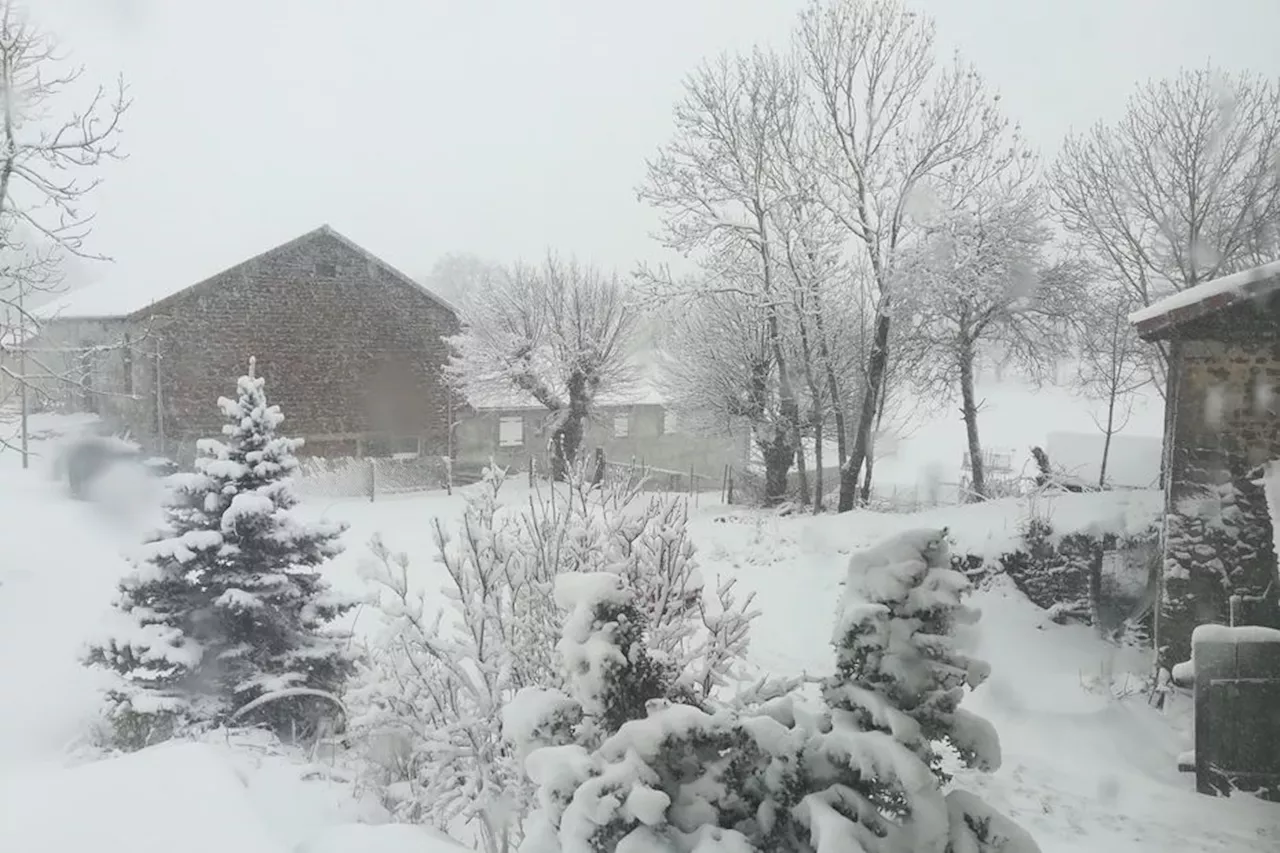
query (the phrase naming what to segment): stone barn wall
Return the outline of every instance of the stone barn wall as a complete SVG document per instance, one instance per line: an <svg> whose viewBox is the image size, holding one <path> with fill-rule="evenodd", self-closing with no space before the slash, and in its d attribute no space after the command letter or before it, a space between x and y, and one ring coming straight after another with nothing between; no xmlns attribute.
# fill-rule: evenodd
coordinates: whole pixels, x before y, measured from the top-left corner
<svg viewBox="0 0 1280 853"><path fill-rule="evenodd" d="M1275 603L1280 591L1269 509L1258 476L1258 466L1280 457L1280 337L1276 333L1276 307L1247 304L1234 307L1182 329L1171 345L1171 443L1160 634L1164 661L1176 663L1190 658L1190 636L1197 624L1227 621L1229 600L1233 593L1245 597L1240 617L1253 624L1279 625L1280 619Z"/></svg>

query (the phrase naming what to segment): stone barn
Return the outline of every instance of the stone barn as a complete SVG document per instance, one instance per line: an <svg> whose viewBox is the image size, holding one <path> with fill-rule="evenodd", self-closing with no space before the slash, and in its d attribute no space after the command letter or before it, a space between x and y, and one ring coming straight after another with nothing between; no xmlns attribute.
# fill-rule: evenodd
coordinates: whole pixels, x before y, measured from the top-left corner
<svg viewBox="0 0 1280 853"><path fill-rule="evenodd" d="M284 410L287 434L306 438L305 453L322 456L451 455L453 402L441 375L448 351L444 338L459 330L457 314L447 302L326 225L195 283L175 282L159 291L129 282L97 285L71 293L42 308L41 334L28 345L33 358L47 366L43 395L67 409L94 411L152 451L186 462L193 457L195 440L221 434L217 398L234 394L236 378L246 371L250 355L268 384L268 397Z"/></svg>
<svg viewBox="0 0 1280 853"><path fill-rule="evenodd" d="M1280 459L1280 261L1197 285L1132 314L1130 318L1141 338L1161 347L1168 355L1165 431L1165 478L1166 506L1160 604L1156 619L1157 645L1166 664L1189 660L1191 634L1197 624L1228 623L1234 610L1236 623L1280 627L1280 586L1271 512L1261 478L1271 462Z"/></svg>

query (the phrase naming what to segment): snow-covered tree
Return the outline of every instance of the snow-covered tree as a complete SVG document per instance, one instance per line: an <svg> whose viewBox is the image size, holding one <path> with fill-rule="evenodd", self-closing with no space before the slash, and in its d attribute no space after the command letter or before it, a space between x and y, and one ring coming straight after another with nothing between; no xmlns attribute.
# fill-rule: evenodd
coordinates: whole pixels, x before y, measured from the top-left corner
<svg viewBox="0 0 1280 853"><path fill-rule="evenodd" d="M518 692L560 699L558 709L576 714L571 723L582 722L582 706L559 693L560 687L585 697L587 690L575 688L590 672L561 668L560 617L555 596L557 578L602 575L617 584L633 582L638 593L623 606L598 614L602 623L624 625L612 636L638 656L628 658L633 686L610 697L598 727L611 728L644 710L643 697L661 682L663 691L702 701L734 676L746 647L752 597L738 598L732 581L705 591L687 529L687 511L682 501L658 497L637 506L640 491L629 480L592 484L583 461L570 468L567 482L538 490L524 507L502 507L499 498L505 472L492 467L471 496L459 531L451 535L436 523L436 544L448 576L443 612L411 580L407 558L375 540L367 574L380 588L387 633L370 651L370 659L348 701L353 709L352 734L362 743L384 798L398 817L460 834L469 828L476 844L489 853L501 853L517 843L533 793L518 764L525 752L502 734L505 712ZM570 723L563 719L547 727L559 730Z"/></svg>
<svg viewBox="0 0 1280 853"><path fill-rule="evenodd" d="M932 179L963 181L971 188L979 186L1022 153L997 100L973 68L958 58L946 67L937 61L933 20L895 0L812 0L802 15L797 38L802 71L812 91L813 139L821 168L814 177L825 203L844 227L856 250L871 271L876 307L873 334L866 355L862 389L847 460L843 466L838 510L853 509L858 476L867 458L891 365L892 329L899 280L895 273L899 247L909 244L921 203L920 192Z"/></svg>
<svg viewBox="0 0 1280 853"><path fill-rule="evenodd" d="M1182 71L1171 78L1144 83L1134 91L1120 120L1068 135L1052 173L1058 208L1067 232L1080 239L1107 279L1128 291L1139 308L1172 292L1274 259L1280 244L1276 224L1280 215L1280 82L1253 73L1231 73L1211 65ZM1164 394L1162 347L1150 347L1147 369L1159 393Z"/></svg>
<svg viewBox="0 0 1280 853"><path fill-rule="evenodd" d="M538 621L527 612L539 599L536 569L523 562L517 525L501 516L497 498L506 472L489 467L477 491L468 495L465 513L456 535L449 534L437 519L432 525L439 561L450 579L444 590L452 612L438 609L424 590L411 584L408 555L392 552L378 537L370 544L373 558L364 565L365 576L377 586L387 629L373 647L348 701L353 708L352 735L360 740L393 815L404 822L428 823L447 832L469 824L478 844L488 853L502 853L518 836L523 804L519 767L503 747L499 713L528 670L514 664L532 639L522 633Z"/></svg>
<svg viewBox="0 0 1280 853"><path fill-rule="evenodd" d="M11 448L21 451L24 466L28 465L27 414L35 401L81 388L84 373L79 358L65 349L32 344L42 325L34 310L65 288L73 261L101 260L86 243L94 219L87 201L101 179L101 167L119 155L120 123L130 104L122 79L110 89L86 87L82 69L71 62L53 34L40 28L30 17L31 4L17 0L0 0L0 406L15 390L22 399L22 438L12 444L8 436L0 436L0 451ZM98 349L122 349L126 342L114 342Z"/></svg>
<svg viewBox="0 0 1280 853"><path fill-rule="evenodd" d="M428 289L456 305L462 305L473 292L486 290L489 281L502 274L499 266L470 253L447 253L439 258L421 280Z"/></svg>
<svg viewBox="0 0 1280 853"><path fill-rule="evenodd" d="M1150 373L1145 369L1149 350L1138 337L1127 316L1139 306L1131 293L1115 285L1101 284L1089 289L1076 323L1078 356L1076 383L1082 395L1100 404L1103 413L1091 415L1104 439L1097 486L1105 489L1113 437L1127 426L1138 391L1150 383Z"/></svg>
<svg viewBox="0 0 1280 853"><path fill-rule="evenodd" d="M643 270L642 278L660 298L730 294L738 310L759 333L751 335L752 346L758 337L762 352L749 376L757 385L760 374L768 373L777 415L765 426L758 401L751 402L752 425L765 459L768 503L780 501L791 464L801 460L803 421L798 393L799 378L788 345L784 314L790 302L779 261L783 252L775 214L785 203L789 189L781 179L782 143L801 134L802 92L795 65L776 55L757 48L749 56L722 56L699 67L686 81L685 93L674 109L675 134L650 163L638 196L658 209L663 219L662 243L698 264L704 273L686 283L674 282L666 271ZM726 295L716 307L721 314L730 298Z"/></svg>
<svg viewBox="0 0 1280 853"><path fill-rule="evenodd" d="M702 425L707 431L723 433L740 424L748 428L765 467L764 504L773 506L786 498L789 474L796 457L799 440L783 405L775 349L770 342L767 317L751 301L733 293L718 293L702 296L671 324L664 341L668 358L664 371L664 386L675 409L699 412L710 422Z"/></svg>
<svg viewBox="0 0 1280 853"><path fill-rule="evenodd" d="M90 651L89 662L114 669L121 679L111 694L111 710L123 741L138 746L185 724L231 724L251 710L281 734L316 721L297 707L299 699L333 701L353 667L345 635L329 625L353 604L332 591L317 569L341 551L341 524L303 522L291 512L297 502L290 480L298 465L294 454L302 441L277 434L283 417L278 407L267 403L263 378L255 377L251 358L248 375L239 378L237 399L220 398L225 441L201 440L194 472L173 474L166 530L143 547L133 572L122 581L118 603L120 629Z"/></svg>
<svg viewBox="0 0 1280 853"><path fill-rule="evenodd" d="M936 194L943 208L937 215L920 217L918 238L909 248L901 249L897 273L904 285L900 304L910 316L910 339L902 346L918 350L915 373L927 396L946 400L958 398L971 462L974 497L988 498L979 427L980 402L976 393L976 376L982 364L1009 364L1034 381L1045 377L1068 351L1070 322L1085 303L1084 270L1078 263L1050 263L1045 254L1051 235L1047 227L1042 193L1036 182L1032 159L1014 160L982 190L974 191L964 182L966 199L940 189Z"/></svg>
<svg viewBox="0 0 1280 853"><path fill-rule="evenodd" d="M504 728L520 745L529 777L538 785L538 807L522 850L526 853L576 853L580 851L750 853L1038 853L1028 834L968 791L945 791L937 744L948 743L969 766L998 767L999 740L988 723L957 708L965 688L981 683L988 669L958 649L958 634L978 616L961 603L968 581L950 568L944 530L924 530L895 536L852 558L834 633L838 671L824 683L824 705L811 706L791 694L730 709L708 709L663 697L662 682L627 664L645 659L632 648L630 624L609 618L635 600L629 588L609 575L580 576L558 586L560 601L569 609L561 651L575 689L568 696L544 689L521 692L508 709ZM597 720L617 705L631 718L613 731L600 731ZM647 693L646 716L638 717L638 704Z"/></svg>
<svg viewBox="0 0 1280 853"><path fill-rule="evenodd" d="M638 316L628 303L625 285L614 275L607 275L596 269L550 256L540 267L522 265L474 280L460 307L463 330L449 341L453 352L445 373L471 402L491 402L521 395L548 409L553 476L564 480L578 452L588 420L594 412L599 394L626 394L638 379L632 359Z"/></svg>

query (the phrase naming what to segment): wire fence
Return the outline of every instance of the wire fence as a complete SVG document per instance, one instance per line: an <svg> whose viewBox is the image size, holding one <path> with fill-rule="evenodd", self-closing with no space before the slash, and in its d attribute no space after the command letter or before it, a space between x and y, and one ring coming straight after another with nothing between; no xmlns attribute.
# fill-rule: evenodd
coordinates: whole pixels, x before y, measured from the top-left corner
<svg viewBox="0 0 1280 853"><path fill-rule="evenodd" d="M449 490L479 480L479 469L458 468L447 457L417 456L408 458L329 458L313 457L302 460L298 486L298 493L304 497L366 497L373 502L382 497L436 490Z"/></svg>

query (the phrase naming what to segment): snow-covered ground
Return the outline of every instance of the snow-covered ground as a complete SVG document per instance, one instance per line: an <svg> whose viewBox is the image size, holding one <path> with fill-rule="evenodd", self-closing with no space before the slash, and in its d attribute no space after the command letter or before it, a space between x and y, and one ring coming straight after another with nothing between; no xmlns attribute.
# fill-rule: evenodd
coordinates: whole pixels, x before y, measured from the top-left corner
<svg viewBox="0 0 1280 853"><path fill-rule="evenodd" d="M255 739L161 746L121 758L97 760L78 745L96 716L96 681L77 661L84 645L108 616L114 584L126 566L120 555L153 521L146 483L121 472L104 483L101 502L69 501L47 474L49 442L40 442L42 457L29 472L18 471L15 453L0 453L0 816L0 851L130 853L170 850L260 853L442 853L455 847L435 835L407 827L357 825L386 819L371 797L336 769L284 754ZM1190 776L1176 772L1176 755L1190 746L1186 700L1158 713L1138 694L1119 701L1088 685L1104 672L1143 674L1150 665L1144 654L1114 651L1083 628L1055 626L1013 590L999 584L975 596L984 613L981 653L993 664L993 676L967 702L996 725L1004 742L1004 767L993 775L963 773L959 780L1032 831L1045 853L1268 851L1280 850L1280 807L1246 798L1212 799L1195 795ZM705 496L692 521L706 575L732 574L759 594L752 662L776 673L829 671L831 618L847 553L905 526L948 524L964 550L995 553L1014 538L1018 511L1002 503L971 509L941 509L916 517L867 514L786 518L711 505ZM459 516L461 497L430 494L378 500L318 501L304 506L305 513L349 521L348 550L331 569L336 585L362 590L357 569L369 537L380 531L393 549L409 552L420 584L432 589L443 582L431 546L431 519ZM1148 495L1060 497L1048 510L1067 527L1084 520L1119 526L1146 515ZM509 499L524 499L528 487L512 483Z"/></svg>

